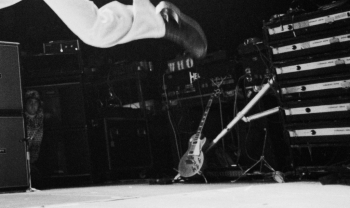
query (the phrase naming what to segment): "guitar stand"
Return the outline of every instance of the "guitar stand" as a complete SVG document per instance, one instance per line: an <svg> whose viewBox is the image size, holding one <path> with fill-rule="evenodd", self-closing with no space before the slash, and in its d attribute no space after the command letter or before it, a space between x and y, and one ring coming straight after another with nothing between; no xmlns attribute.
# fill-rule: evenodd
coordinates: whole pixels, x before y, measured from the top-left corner
<svg viewBox="0 0 350 208"><path fill-rule="evenodd" d="M205 183L209 183L208 182L203 172L199 171L198 174L202 176L205 182Z"/></svg>
<svg viewBox="0 0 350 208"><path fill-rule="evenodd" d="M197 174L203 177L203 178L205 182L205 183L209 183L208 182L203 172L199 171ZM181 176L179 172L175 177L174 176L173 182L177 180L180 180Z"/></svg>

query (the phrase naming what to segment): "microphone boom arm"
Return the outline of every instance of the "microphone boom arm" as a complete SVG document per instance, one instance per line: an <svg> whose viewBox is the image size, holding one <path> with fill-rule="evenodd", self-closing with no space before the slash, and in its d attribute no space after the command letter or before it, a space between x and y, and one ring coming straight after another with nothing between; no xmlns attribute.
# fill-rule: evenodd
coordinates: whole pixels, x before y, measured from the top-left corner
<svg viewBox="0 0 350 208"><path fill-rule="evenodd" d="M254 97L241 111L237 113L236 117L228 124L226 128L221 131L212 142L208 148L207 148L206 152L210 150L224 135L230 131L235 124L245 116L248 112L260 99L266 92L270 89L274 82L274 77L273 77L268 80L268 81L262 88Z"/></svg>

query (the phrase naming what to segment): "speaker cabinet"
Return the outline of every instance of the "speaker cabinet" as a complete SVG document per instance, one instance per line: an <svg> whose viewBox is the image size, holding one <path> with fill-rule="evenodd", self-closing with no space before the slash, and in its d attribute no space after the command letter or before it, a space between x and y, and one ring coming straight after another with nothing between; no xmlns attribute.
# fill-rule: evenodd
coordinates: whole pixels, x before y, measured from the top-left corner
<svg viewBox="0 0 350 208"><path fill-rule="evenodd" d="M87 114L85 98L85 84L80 80L75 82L59 83L34 86L26 86L24 90L35 90L39 92L43 104L44 118L44 132L39 159L39 165L44 176L50 178L57 177L86 176L91 174L90 150L89 137L89 129L87 119Z"/></svg>
<svg viewBox="0 0 350 208"><path fill-rule="evenodd" d="M83 84L80 82L69 82L71 83L66 83L47 85L25 87L26 90L34 90L38 91L40 95L43 102L44 113L45 113L44 125L46 129L67 128L77 128L86 126L86 121L84 103L84 97Z"/></svg>
<svg viewBox="0 0 350 208"><path fill-rule="evenodd" d="M73 176L86 175L90 175L91 171L89 146L88 139L88 133L86 128L72 128L68 129L44 130L44 137L42 143L39 161L41 167L43 167L44 175L51 177L62 176L60 177Z"/></svg>
<svg viewBox="0 0 350 208"><path fill-rule="evenodd" d="M151 147L149 139L149 134L148 130L147 121L143 119L136 119L114 118L104 118L105 137L106 139L109 170L112 171L121 171L133 169L146 169L152 166L152 161Z"/></svg>
<svg viewBox="0 0 350 208"><path fill-rule="evenodd" d="M0 188L15 188L24 187L28 186L26 158L25 144L19 140L25 138L24 121L23 117L0 117Z"/></svg>
<svg viewBox="0 0 350 208"><path fill-rule="evenodd" d="M21 82L21 78L19 56L19 43L0 42L0 102L0 109L1 111L22 109L22 99Z"/></svg>

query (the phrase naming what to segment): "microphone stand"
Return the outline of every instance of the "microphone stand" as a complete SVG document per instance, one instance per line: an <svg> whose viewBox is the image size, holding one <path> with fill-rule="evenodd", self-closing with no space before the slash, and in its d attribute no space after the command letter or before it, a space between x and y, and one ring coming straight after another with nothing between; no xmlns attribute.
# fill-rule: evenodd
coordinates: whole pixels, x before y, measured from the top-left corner
<svg viewBox="0 0 350 208"><path fill-rule="evenodd" d="M25 191L28 192L33 192L38 191L38 190L32 187L31 174L31 170L30 157L29 144L29 140L33 139L33 138L37 132L36 130L31 138L25 138L19 141L26 143L25 144L26 159L27 169L27 178L29 186L27 190Z"/></svg>
<svg viewBox="0 0 350 208"><path fill-rule="evenodd" d="M272 77L268 79L268 81L262 88L248 104L238 113L237 114L235 118L229 123L225 129L224 128L211 143L209 147L207 148L206 152L207 152L225 135L230 131L231 131L232 127L248 113L248 112L260 99L271 87L274 83L274 77Z"/></svg>
<svg viewBox="0 0 350 208"><path fill-rule="evenodd" d="M237 181L244 176L253 168L260 163L260 170L259 174L265 175L262 172L262 168L264 164L269 170L270 168L271 173L270 173L274 180L280 183L284 183L283 174L278 171L275 171L272 167L265 159L265 150L267 134L267 130L265 129L264 128L265 133L264 142L263 144L262 155L261 155L259 160L249 168L245 171L244 171L242 175L241 175L235 180L231 182L235 182Z"/></svg>
<svg viewBox="0 0 350 208"><path fill-rule="evenodd" d="M227 133L228 133L237 122L242 119L243 121L248 122L252 120L278 112L279 108L281 107L277 107L261 113L260 114L256 114L248 118L244 117L248 112L261 98L272 86L274 83L274 76L273 76L268 79L268 81L262 88L259 92L236 116L227 126L226 128L221 131L219 135L215 138L207 149L206 152L207 152ZM260 171L261 173L263 163L265 163L264 165L272 171L272 175L274 179L275 180L280 183L284 183L283 174L278 171L276 171L269 165L265 159L264 155L267 132L265 128L265 132L264 145L262 155L258 161L252 166L243 173L239 178L232 182L235 182L243 176L247 174L247 172L260 163Z"/></svg>

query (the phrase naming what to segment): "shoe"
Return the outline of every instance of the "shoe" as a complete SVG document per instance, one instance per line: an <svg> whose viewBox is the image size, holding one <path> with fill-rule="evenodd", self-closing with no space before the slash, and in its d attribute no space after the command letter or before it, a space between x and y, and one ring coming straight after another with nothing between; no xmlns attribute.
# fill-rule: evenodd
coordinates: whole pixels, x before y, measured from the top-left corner
<svg viewBox="0 0 350 208"><path fill-rule="evenodd" d="M156 11L161 14L163 18L165 23L166 31L164 38L168 39L180 45L185 49L196 59L201 59L205 57L207 52L207 42L206 37L201 27L196 21L180 12L180 10L174 5L165 1L161 1L156 7Z"/></svg>

